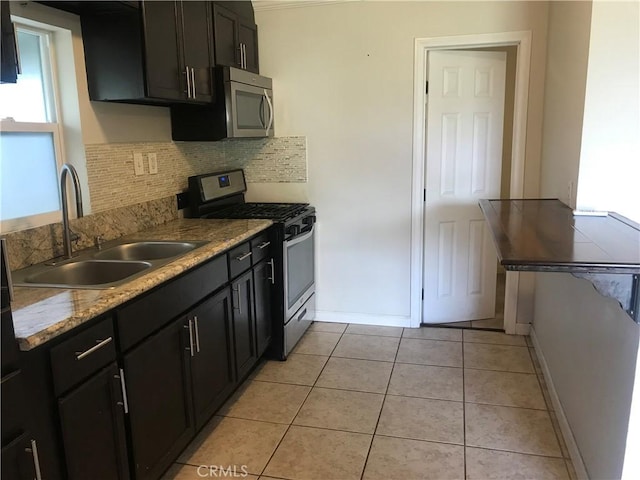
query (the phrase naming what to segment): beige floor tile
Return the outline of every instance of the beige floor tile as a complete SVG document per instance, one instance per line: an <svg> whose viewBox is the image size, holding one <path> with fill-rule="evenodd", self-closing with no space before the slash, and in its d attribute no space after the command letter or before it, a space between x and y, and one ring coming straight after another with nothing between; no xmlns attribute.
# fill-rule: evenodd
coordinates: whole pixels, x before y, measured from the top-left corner
<svg viewBox="0 0 640 480"><path fill-rule="evenodd" d="M287 430L288 426L271 423L225 417L215 416L191 443L179 458L179 462L194 465L204 465L219 466L227 469L231 468L240 473L244 471L259 475L264 468Z"/></svg>
<svg viewBox="0 0 640 480"><path fill-rule="evenodd" d="M256 381L251 381L238 390L217 413L223 416L278 423L290 424L312 388L305 386L293 385Z"/></svg>
<svg viewBox="0 0 640 480"><path fill-rule="evenodd" d="M447 400L463 401L463 373L461 368L406 364L397 363L394 366L387 394Z"/></svg>
<svg viewBox="0 0 640 480"><path fill-rule="evenodd" d="M359 480L362 473L371 441L372 436L363 434L296 426L292 426L289 430L264 471L265 475L290 479L326 480L330 479L351 480Z"/></svg>
<svg viewBox="0 0 640 480"><path fill-rule="evenodd" d="M343 334L348 325L348 324L344 323L324 322L320 321L316 321L310 326L309 331L315 331L331 333L338 333Z"/></svg>
<svg viewBox="0 0 640 480"><path fill-rule="evenodd" d="M467 403L465 407L466 437L466 445L491 449L512 451L512 452L561 457L561 452L547 411Z"/></svg>
<svg viewBox="0 0 640 480"><path fill-rule="evenodd" d="M464 479L464 447L460 446L407 439L375 436L371 448L365 469L363 479L368 480L383 479L387 480L394 479L400 480L417 479Z"/></svg>
<svg viewBox="0 0 640 480"><path fill-rule="evenodd" d="M481 369L527 373L534 373L533 365L527 347L496 345L473 343L464 343L464 364L465 368Z"/></svg>
<svg viewBox="0 0 640 480"><path fill-rule="evenodd" d="M397 337L401 337L403 329L404 328L400 327L378 326L370 325L350 324L347 329L345 333L352 334L369 335L380 336Z"/></svg>
<svg viewBox="0 0 640 480"><path fill-rule="evenodd" d="M563 435L555 412L551 411L550 416L552 423L555 432L561 448L562 455L565 459L569 459L570 455Z"/></svg>
<svg viewBox="0 0 640 480"><path fill-rule="evenodd" d="M532 374L466 369L464 378L465 401L475 403L520 407L546 410L546 405L536 375Z"/></svg>
<svg viewBox="0 0 640 480"><path fill-rule="evenodd" d="M428 339L433 340L462 341L462 329L430 327L421 327L419 328L405 328L403 334L403 338Z"/></svg>
<svg viewBox="0 0 640 480"><path fill-rule="evenodd" d="M406 338L402 338L396 361L402 363L410 363L439 366L462 367L462 343L458 342L431 340L425 340Z"/></svg>
<svg viewBox="0 0 640 480"><path fill-rule="evenodd" d="M321 388L315 387L311 392L293 422L296 425L324 428L353 432L373 434L375 429L385 395L352 391Z"/></svg>
<svg viewBox="0 0 640 480"><path fill-rule="evenodd" d="M333 356L359 359L374 360L393 362L395 358L399 341L399 338L364 335L358 335L344 334L333 352Z"/></svg>
<svg viewBox="0 0 640 480"><path fill-rule="evenodd" d="M484 329L482 328L491 329L504 329L504 319L502 316L498 316L493 318L478 320L471 321L471 327L475 328Z"/></svg>
<svg viewBox="0 0 640 480"><path fill-rule="evenodd" d="M376 434L397 437L440 442L463 444L464 440L463 427L463 404L458 402L386 395L384 404L376 432Z"/></svg>
<svg viewBox="0 0 640 480"><path fill-rule="evenodd" d="M232 478L236 477L248 480L257 480L258 476L246 474L244 470L238 468L234 470L233 468L229 469L221 470L218 465L200 465L196 466L192 465L173 464L165 474L161 478L161 480L200 480L204 478Z"/></svg>
<svg viewBox="0 0 640 480"><path fill-rule="evenodd" d="M466 456L467 480L504 479L504 480L519 479L552 480L558 479L569 480L567 471L563 459L489 450L467 447Z"/></svg>
<svg viewBox="0 0 640 480"><path fill-rule="evenodd" d="M309 354L325 356L330 356L340 338L342 334L317 331L307 331L295 347L292 353L301 354Z"/></svg>
<svg viewBox="0 0 640 480"><path fill-rule="evenodd" d="M286 361L269 361L265 362L257 368L253 378L259 380L264 381L295 384L313 386L329 357L325 356L294 354L290 354Z"/></svg>
<svg viewBox="0 0 640 480"><path fill-rule="evenodd" d="M387 388L394 363L375 361L331 357L327 363L316 383L316 386L321 387L351 390L375 393L385 393Z"/></svg>
<svg viewBox="0 0 640 480"><path fill-rule="evenodd" d="M503 345L526 346L524 336L518 335L510 335L500 332L469 330L465 330L463 333L463 342L475 343L498 344Z"/></svg>

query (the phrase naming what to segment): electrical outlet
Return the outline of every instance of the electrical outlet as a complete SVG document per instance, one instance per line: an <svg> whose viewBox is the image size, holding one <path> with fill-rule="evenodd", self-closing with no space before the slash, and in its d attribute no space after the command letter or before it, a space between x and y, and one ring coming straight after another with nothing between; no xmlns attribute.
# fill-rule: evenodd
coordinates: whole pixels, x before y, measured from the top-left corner
<svg viewBox="0 0 640 480"><path fill-rule="evenodd" d="M144 175L144 168L143 157L142 153L134 153L133 157L134 161L134 171L136 176Z"/></svg>
<svg viewBox="0 0 640 480"><path fill-rule="evenodd" d="M148 155L149 171L150 174L156 174L158 173L158 169L157 154L155 153L149 153Z"/></svg>

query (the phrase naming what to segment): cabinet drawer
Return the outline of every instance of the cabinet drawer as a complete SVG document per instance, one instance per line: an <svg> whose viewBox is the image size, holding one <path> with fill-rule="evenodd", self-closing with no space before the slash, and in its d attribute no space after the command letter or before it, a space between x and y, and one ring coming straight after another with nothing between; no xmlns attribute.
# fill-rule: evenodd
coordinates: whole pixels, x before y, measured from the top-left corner
<svg viewBox="0 0 640 480"><path fill-rule="evenodd" d="M128 349L161 327L185 312L201 300L228 282L227 261L227 256L223 254L205 264L190 271L181 277L166 283L141 298L136 300L117 311L117 317L120 347L123 351Z"/></svg>
<svg viewBox="0 0 640 480"><path fill-rule="evenodd" d="M111 316L51 349L51 361L55 394L59 395L74 385L83 380L109 363L115 360L116 356L114 332Z"/></svg>
<svg viewBox="0 0 640 480"><path fill-rule="evenodd" d="M266 258L271 256L271 243L270 239L269 234L265 232L262 234L255 237L250 241L251 245L252 257L252 261L253 265L257 265L260 261Z"/></svg>
<svg viewBox="0 0 640 480"><path fill-rule="evenodd" d="M251 246L250 242L245 242L229 251L229 267L230 277L234 278L251 267L252 263L251 257L252 255Z"/></svg>

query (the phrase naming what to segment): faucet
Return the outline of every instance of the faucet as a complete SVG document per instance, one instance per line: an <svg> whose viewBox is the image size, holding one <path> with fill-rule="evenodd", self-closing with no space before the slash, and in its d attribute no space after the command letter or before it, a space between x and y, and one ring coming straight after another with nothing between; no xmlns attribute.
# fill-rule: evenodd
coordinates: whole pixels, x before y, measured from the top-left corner
<svg viewBox="0 0 640 480"><path fill-rule="evenodd" d="M69 173L71 173L71 177L74 188L74 191L76 203L76 210L77 218L83 217L82 195L80 185L79 178L76 170L72 165L65 163L62 167L60 173L60 186L62 209L63 231L63 238L64 256L68 259L72 258L71 233L69 223L69 216L67 200L67 184L66 180Z"/></svg>

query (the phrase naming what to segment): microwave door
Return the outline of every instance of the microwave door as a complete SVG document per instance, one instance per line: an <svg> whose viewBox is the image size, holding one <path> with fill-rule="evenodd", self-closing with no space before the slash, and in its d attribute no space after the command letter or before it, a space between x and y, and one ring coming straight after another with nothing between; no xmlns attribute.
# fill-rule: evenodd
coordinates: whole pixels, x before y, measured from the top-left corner
<svg viewBox="0 0 640 480"><path fill-rule="evenodd" d="M234 137L266 137L265 133L268 120L268 109L265 113L265 108L266 100L264 96L264 89L243 84L231 82L231 97L228 128L230 127L229 136Z"/></svg>

